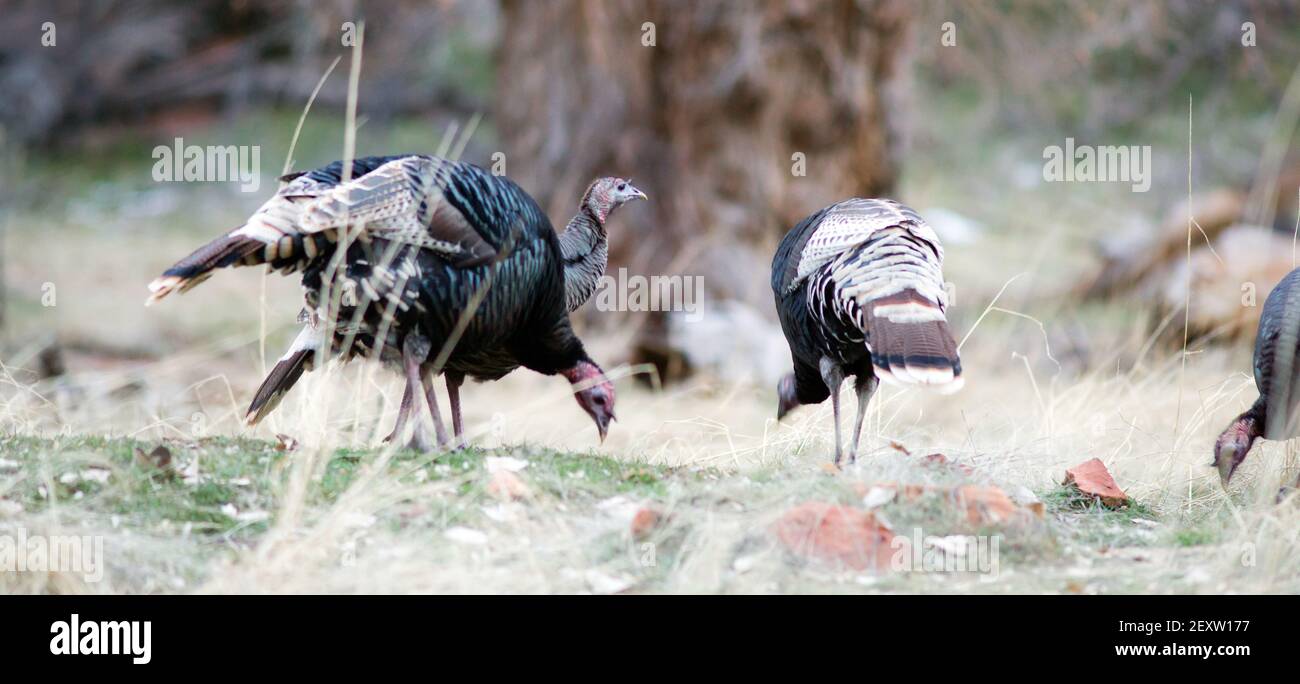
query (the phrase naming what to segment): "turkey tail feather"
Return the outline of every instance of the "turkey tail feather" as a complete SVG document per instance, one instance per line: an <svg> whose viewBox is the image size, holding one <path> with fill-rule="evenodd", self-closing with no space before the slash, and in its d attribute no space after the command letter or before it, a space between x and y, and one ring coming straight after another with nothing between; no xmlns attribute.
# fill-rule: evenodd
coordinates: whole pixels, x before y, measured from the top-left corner
<svg viewBox="0 0 1300 684"><path fill-rule="evenodd" d="M251 403L245 418L246 425L255 425L278 406L283 397L299 379L306 368L309 360L314 354L315 350L300 350L279 361L272 369L257 391Z"/></svg>
<svg viewBox="0 0 1300 684"><path fill-rule="evenodd" d="M958 391L963 384L960 360L953 335L939 306L912 290L905 290L897 294L875 300L867 305L867 330L874 371L882 380L896 384L917 384L931 386L945 393Z"/></svg>
<svg viewBox="0 0 1300 684"><path fill-rule="evenodd" d="M149 286L151 294L145 305L154 303L174 291L184 292L207 279L214 269L225 267L241 261L265 248L265 243L257 239L232 232L208 243L166 270L163 275L151 282Z"/></svg>
<svg viewBox="0 0 1300 684"><path fill-rule="evenodd" d="M283 397L299 379L303 372L312 368L317 347L321 344L322 336L316 329L307 326L298 336L289 350L276 364L256 392L245 417L246 425L255 425L278 406Z"/></svg>
<svg viewBox="0 0 1300 684"><path fill-rule="evenodd" d="M174 291L183 293L209 278L214 270L225 267L248 266L263 264L286 274L301 269L304 265L326 253L337 238L335 231L311 234L295 233L278 233L269 235L245 226L205 245L175 264L149 285L151 295L145 305L152 304Z"/></svg>

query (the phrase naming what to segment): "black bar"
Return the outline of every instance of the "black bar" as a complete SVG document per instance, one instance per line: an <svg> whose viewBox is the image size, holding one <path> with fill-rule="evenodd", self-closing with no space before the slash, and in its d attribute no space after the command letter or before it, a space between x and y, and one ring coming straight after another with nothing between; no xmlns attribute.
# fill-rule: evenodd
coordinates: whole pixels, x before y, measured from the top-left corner
<svg viewBox="0 0 1300 684"><path fill-rule="evenodd" d="M248 674L249 663L290 659L295 670L329 669L343 662L428 663L428 657L474 657L485 673L559 659L580 662L596 653L665 663L712 654L745 654L738 668L778 660L859 657L869 650L925 660L987 659L996 652L1010 658L1045 656L1060 663L1153 661L1163 665L1286 663L1295 653L1293 620L1300 602L1296 597L1226 596L1101 596L1077 597L882 595L872 596L677 597L673 596L571 597L58 596L0 598L0 643L7 665L21 663L56 671L69 667L119 667L190 671L201 661L204 674ZM150 621L149 664L133 664L131 655L52 655L52 625L75 614L84 631L87 621ZM1248 654L1185 654L1188 647L1248 648ZM1156 647L1155 655L1117 655L1116 647ZM1138 627L1121 632L1121 623Z"/></svg>

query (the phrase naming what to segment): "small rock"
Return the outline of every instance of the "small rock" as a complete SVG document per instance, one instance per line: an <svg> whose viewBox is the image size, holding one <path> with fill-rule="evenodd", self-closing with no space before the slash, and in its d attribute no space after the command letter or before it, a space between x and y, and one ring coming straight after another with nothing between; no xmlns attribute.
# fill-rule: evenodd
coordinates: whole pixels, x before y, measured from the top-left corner
<svg viewBox="0 0 1300 684"><path fill-rule="evenodd" d="M1008 494L1012 501L1028 511L1038 518L1043 518L1045 514L1045 505L1029 488L1022 485L1018 485L1010 489L1012 490Z"/></svg>
<svg viewBox="0 0 1300 684"><path fill-rule="evenodd" d="M487 536L484 532L470 528L457 526L449 528L444 532L444 537L451 541L463 544L479 546L486 545L487 541Z"/></svg>
<svg viewBox="0 0 1300 684"><path fill-rule="evenodd" d="M187 485L194 486L200 484L200 477L198 465L198 459L194 458L181 472L182 481Z"/></svg>
<svg viewBox="0 0 1300 684"><path fill-rule="evenodd" d="M502 457L490 456L485 458L485 466L488 472L493 473L505 471L510 472L519 472L528 466L529 462L525 460L511 457Z"/></svg>
<svg viewBox="0 0 1300 684"><path fill-rule="evenodd" d="M1019 510L1013 501L998 487L969 485L956 488L956 497L965 506L968 520L973 524L998 524L1011 521L1017 516Z"/></svg>
<svg viewBox="0 0 1300 684"><path fill-rule="evenodd" d="M614 518L621 518L629 522L635 514L639 507L636 503L621 495L617 495L595 503L595 508Z"/></svg>
<svg viewBox="0 0 1300 684"><path fill-rule="evenodd" d="M878 508L885 505L894 500L897 494L895 489L877 486L872 486L863 497L863 504L866 508L871 509Z"/></svg>
<svg viewBox="0 0 1300 684"><path fill-rule="evenodd" d="M786 548L797 556L845 565L857 570L888 570L895 551L891 543L896 536L889 528L878 521L873 513L849 507L822 502L812 501L800 505L785 513L774 527L775 536Z"/></svg>
<svg viewBox="0 0 1300 684"><path fill-rule="evenodd" d="M631 521L630 530L633 539L642 540L646 538L659 527L663 520L664 516L662 512L653 506L646 506L637 510Z"/></svg>
<svg viewBox="0 0 1300 684"><path fill-rule="evenodd" d="M736 573L741 574L747 573L757 565L758 559L756 555L741 556L735 559L732 564L732 568Z"/></svg>
<svg viewBox="0 0 1300 684"><path fill-rule="evenodd" d="M1023 485L1016 485L1009 490L1008 496L1016 503L1023 506L1027 506L1036 503L1040 503L1040 499L1035 495L1033 491Z"/></svg>
<svg viewBox="0 0 1300 684"><path fill-rule="evenodd" d="M341 516L343 525L349 528L368 528L374 525L377 520L376 516L356 511L349 511Z"/></svg>
<svg viewBox="0 0 1300 684"><path fill-rule="evenodd" d="M531 494L531 490L523 480L511 470L499 470L492 473L486 488L489 495L501 501L513 501L528 498Z"/></svg>
<svg viewBox="0 0 1300 684"><path fill-rule="evenodd" d="M84 481L90 481L102 484L106 483L111 475L111 471L103 468L89 468L79 473L80 479Z"/></svg>
<svg viewBox="0 0 1300 684"><path fill-rule="evenodd" d="M1116 508L1127 504L1129 498L1119 487L1104 465L1099 459L1094 458L1068 469L1063 484L1074 488L1084 495L1094 497L1107 507Z"/></svg>
<svg viewBox="0 0 1300 684"><path fill-rule="evenodd" d="M633 583L625 578L612 576L591 568L584 573L584 579L593 592L599 594L609 594L620 593L630 588Z"/></svg>
<svg viewBox="0 0 1300 684"><path fill-rule="evenodd" d="M519 505L502 502L489 506L484 506L480 508L486 517L495 522L502 523L511 523L516 521L519 517Z"/></svg>

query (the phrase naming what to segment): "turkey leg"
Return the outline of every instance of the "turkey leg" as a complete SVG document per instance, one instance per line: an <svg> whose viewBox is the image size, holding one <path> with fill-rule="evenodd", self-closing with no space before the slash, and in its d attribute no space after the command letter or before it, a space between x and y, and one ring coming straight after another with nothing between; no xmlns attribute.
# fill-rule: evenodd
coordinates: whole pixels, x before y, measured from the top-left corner
<svg viewBox="0 0 1300 684"><path fill-rule="evenodd" d="M866 410L870 400L878 386L879 381L873 374L865 379L859 377L855 382L855 389L857 393L857 414L853 430L849 452L849 464L855 464L860 436Z"/></svg>
<svg viewBox="0 0 1300 684"><path fill-rule="evenodd" d="M467 448L467 443L464 437L459 393L459 389L464 381L464 374L456 372L448 371L445 375L450 406L453 429L457 449Z"/></svg>
<svg viewBox="0 0 1300 684"><path fill-rule="evenodd" d="M403 343L403 363L407 383L406 392L411 395L411 406L415 404L414 395L415 390L423 381L427 390L429 385L422 372L421 365L427 357L430 349L430 344L426 338L417 334L408 335ZM427 435L417 420L411 445L416 450L424 452L432 450ZM429 393L428 397L440 446L445 439L445 432L440 421L433 395Z"/></svg>
<svg viewBox="0 0 1300 684"><path fill-rule="evenodd" d="M441 418L432 377L429 373L424 373L422 379L423 386L426 400L434 426L438 449L448 449L450 444L444 424Z"/></svg>
<svg viewBox="0 0 1300 684"><path fill-rule="evenodd" d="M841 442L839 390L844 378L844 374L837 363L827 357L822 357L820 364L820 369L823 380L830 391L830 397L833 409L835 429L835 446L834 465L838 467L842 459Z"/></svg>
<svg viewBox="0 0 1300 684"><path fill-rule="evenodd" d="M400 439L402 432L414 406L414 392L412 386L408 380L404 389L403 398L400 406L396 424L393 430L383 441L387 443ZM426 429L422 423L417 419L414 426L414 435L405 448L416 451L428 451L428 441Z"/></svg>
<svg viewBox="0 0 1300 684"><path fill-rule="evenodd" d="M391 433L384 438L383 442L388 443L400 439L402 432L409 417L413 402L414 391L408 380L405 386L399 409L396 423Z"/></svg>

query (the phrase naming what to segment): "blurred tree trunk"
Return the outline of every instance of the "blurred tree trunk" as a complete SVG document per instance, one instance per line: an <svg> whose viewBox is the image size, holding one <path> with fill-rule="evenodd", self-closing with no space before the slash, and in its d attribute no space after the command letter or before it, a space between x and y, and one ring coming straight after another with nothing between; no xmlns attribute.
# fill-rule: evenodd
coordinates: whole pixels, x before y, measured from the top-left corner
<svg viewBox="0 0 1300 684"><path fill-rule="evenodd" d="M908 2L891 0L782 1L722 3L679 0L503 0L496 115L510 174L541 199L560 230L589 181L600 174L631 176L650 197L650 203L629 206L612 221L610 273L625 265L632 274L694 274L703 276L708 299L738 299L774 316L768 282L771 255L784 232L809 213L840 198L889 194L897 178L901 143L900 96L906 89ZM652 361L671 377L675 358L662 315L637 314L639 323L631 361ZM798 159L804 160L806 175L796 175Z"/></svg>

